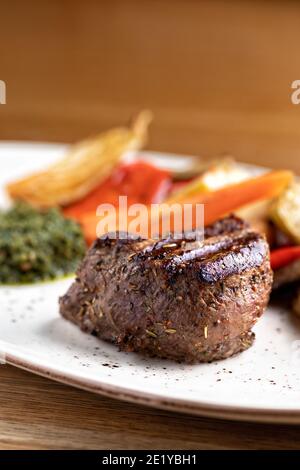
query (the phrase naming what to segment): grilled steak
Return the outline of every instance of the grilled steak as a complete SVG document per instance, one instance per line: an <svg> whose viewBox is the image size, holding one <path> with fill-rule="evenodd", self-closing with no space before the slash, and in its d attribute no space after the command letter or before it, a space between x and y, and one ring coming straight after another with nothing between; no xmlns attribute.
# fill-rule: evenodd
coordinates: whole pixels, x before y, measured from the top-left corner
<svg viewBox="0 0 300 470"><path fill-rule="evenodd" d="M170 238L158 241L136 239L112 240L108 237L96 240L88 252L77 274L77 278L68 291L60 300L60 310L62 315L78 325L82 330L119 345L122 350L139 352L154 356L188 362L207 362L228 357L249 347L252 343L254 336L251 329L267 305L272 284L272 273L270 268L268 244L262 236L248 228L241 220L230 216L206 228L204 242L196 241L195 232L180 240Z"/></svg>

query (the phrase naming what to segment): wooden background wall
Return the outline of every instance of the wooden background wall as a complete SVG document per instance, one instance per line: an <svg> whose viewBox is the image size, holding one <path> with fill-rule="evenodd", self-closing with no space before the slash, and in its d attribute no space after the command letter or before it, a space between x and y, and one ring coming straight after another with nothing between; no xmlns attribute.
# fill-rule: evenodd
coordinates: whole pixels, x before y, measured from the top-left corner
<svg viewBox="0 0 300 470"><path fill-rule="evenodd" d="M7 83L7 104L0 107L0 139L20 139L62 141L72 141L110 126L126 121L133 112L146 106L154 110L155 116L149 148L210 156L227 151L242 159L280 167L288 165L300 170L300 106L291 105L291 82L300 78L300 3L289 1L248 2L244 1L150 0L42 0L11 0L0 5L0 78Z"/></svg>

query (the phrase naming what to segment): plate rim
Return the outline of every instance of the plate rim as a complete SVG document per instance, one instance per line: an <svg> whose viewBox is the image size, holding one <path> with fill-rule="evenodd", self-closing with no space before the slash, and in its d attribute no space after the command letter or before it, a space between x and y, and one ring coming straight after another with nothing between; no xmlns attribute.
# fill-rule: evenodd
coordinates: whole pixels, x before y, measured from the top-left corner
<svg viewBox="0 0 300 470"><path fill-rule="evenodd" d="M141 391L134 391L122 386L104 383L97 383L87 379L81 379L70 374L67 375L50 367L45 368L29 360L21 358L12 353L5 353L5 363L35 374L58 382L67 385L103 396L131 403L164 410L202 417L249 422L300 425L300 409L293 409L287 410L283 409L269 410L262 408L248 407L228 405L211 404L178 398L164 398L152 393Z"/></svg>

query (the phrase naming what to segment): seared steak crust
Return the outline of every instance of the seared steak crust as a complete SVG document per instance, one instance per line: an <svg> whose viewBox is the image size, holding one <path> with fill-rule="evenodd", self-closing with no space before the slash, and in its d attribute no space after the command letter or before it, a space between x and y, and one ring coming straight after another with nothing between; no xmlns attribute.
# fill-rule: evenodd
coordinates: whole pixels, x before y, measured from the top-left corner
<svg viewBox="0 0 300 470"><path fill-rule="evenodd" d="M171 237L157 242L137 239L112 240L108 237L96 240L87 255L78 271L76 280L65 295L60 300L60 310L62 315L78 325L82 330L119 345L121 349L186 362L207 362L228 357L251 346L254 336L251 329L267 305L272 284L272 273L270 268L268 244L262 236L252 231L239 219L228 217L206 229L204 242L195 241L195 232L180 241Z"/></svg>

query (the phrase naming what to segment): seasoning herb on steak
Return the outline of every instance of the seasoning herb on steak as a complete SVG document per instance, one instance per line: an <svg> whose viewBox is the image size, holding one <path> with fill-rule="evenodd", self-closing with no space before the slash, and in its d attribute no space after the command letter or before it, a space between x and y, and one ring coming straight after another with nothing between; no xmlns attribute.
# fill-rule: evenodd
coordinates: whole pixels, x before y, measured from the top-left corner
<svg viewBox="0 0 300 470"><path fill-rule="evenodd" d="M77 278L66 294L60 299L60 310L62 315L78 325L83 331L95 334L100 338L117 344L124 351L134 351L153 356L191 363L196 362L206 362L226 358L249 347L252 343L254 336L251 329L263 312L268 302L272 284L272 272L270 266L268 245L264 237L252 230L241 220L230 216L205 229L204 242L198 242L194 233L180 240L171 237L159 241L135 239L112 240L108 237L96 240L88 252L77 274Z"/></svg>

